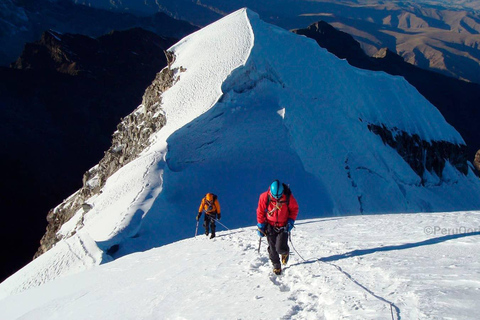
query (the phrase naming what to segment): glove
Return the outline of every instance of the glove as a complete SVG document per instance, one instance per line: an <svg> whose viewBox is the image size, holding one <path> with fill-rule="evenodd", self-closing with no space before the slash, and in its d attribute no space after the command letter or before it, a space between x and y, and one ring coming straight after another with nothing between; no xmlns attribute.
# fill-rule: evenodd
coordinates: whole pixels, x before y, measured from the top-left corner
<svg viewBox="0 0 480 320"><path fill-rule="evenodd" d="M217 220L220 220L221 219L221 215L219 212L217 215Z"/></svg>
<svg viewBox="0 0 480 320"><path fill-rule="evenodd" d="M287 232L289 232L293 229L295 221L296 220L290 219L289 218L286 226Z"/></svg>
<svg viewBox="0 0 480 320"><path fill-rule="evenodd" d="M198 222L201 215L201 213L198 213L197 217L196 215L196 219Z"/></svg>
<svg viewBox="0 0 480 320"><path fill-rule="evenodd" d="M257 226L257 232L259 236L259 237L263 237L267 234L265 234L265 230L266 224L264 223L258 223Z"/></svg>

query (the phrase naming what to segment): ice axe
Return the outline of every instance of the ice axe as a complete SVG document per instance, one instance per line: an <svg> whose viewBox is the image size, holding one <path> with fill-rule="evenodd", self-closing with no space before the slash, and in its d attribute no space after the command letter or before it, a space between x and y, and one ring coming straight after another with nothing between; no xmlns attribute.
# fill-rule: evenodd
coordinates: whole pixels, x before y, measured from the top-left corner
<svg viewBox="0 0 480 320"><path fill-rule="evenodd" d="M260 250L262 237L259 237L259 241L258 252L260 255ZM265 237L266 235L266 234L263 230L258 227L257 226L257 230L263 234Z"/></svg>
<svg viewBox="0 0 480 320"><path fill-rule="evenodd" d="M198 219L196 223L195 238L196 238L198 230L199 223Z"/></svg>

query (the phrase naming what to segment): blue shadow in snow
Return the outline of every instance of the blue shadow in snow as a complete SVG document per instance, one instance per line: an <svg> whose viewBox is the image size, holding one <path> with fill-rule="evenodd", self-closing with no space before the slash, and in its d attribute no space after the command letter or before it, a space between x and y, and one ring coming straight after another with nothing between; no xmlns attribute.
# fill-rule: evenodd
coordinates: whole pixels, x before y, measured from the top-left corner
<svg viewBox="0 0 480 320"><path fill-rule="evenodd" d="M329 221L340 220L341 218L345 218L347 216L341 216L343 217L337 216L339 217L323 218L318 218L318 220L310 221L300 221L295 223L296 226L300 225L311 224L320 223L325 221Z"/></svg>
<svg viewBox="0 0 480 320"><path fill-rule="evenodd" d="M317 259L313 260L309 260L296 265L305 264L319 262L329 262L336 261L344 259L372 254L378 252L384 252L391 251L402 250L425 246L432 245L444 242L450 240L480 235L480 232L472 232L470 233L462 233L458 234L450 235L429 239L422 241L413 243L409 243L400 245L386 246L369 249L354 250L343 254L334 255L327 257Z"/></svg>

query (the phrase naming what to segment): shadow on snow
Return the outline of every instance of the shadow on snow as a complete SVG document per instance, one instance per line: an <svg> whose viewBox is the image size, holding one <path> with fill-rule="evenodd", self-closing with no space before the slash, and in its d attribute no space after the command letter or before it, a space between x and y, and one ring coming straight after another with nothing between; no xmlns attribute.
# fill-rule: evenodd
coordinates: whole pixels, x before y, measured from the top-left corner
<svg viewBox="0 0 480 320"><path fill-rule="evenodd" d="M450 235L429 239L423 241L398 245L384 246L368 249L363 249L355 250L342 254L334 255L317 259L312 260L308 260L300 263L294 264L297 265L306 264L318 262L329 262L336 261L349 258L362 256L372 254L378 252L384 252L391 251L402 250L437 244L440 243L451 240L473 236L477 236L480 235L480 232L471 232L469 233L462 233L458 234Z"/></svg>

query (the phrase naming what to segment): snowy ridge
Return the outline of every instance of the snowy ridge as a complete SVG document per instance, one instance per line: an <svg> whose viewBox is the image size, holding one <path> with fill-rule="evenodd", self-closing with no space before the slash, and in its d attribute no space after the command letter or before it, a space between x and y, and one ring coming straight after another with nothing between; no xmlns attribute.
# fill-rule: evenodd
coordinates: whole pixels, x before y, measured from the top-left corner
<svg viewBox="0 0 480 320"><path fill-rule="evenodd" d="M214 24L208 26L186 37L180 41L169 50L179 58L172 64L171 68L186 69L186 73L180 73L181 85L174 86L163 95L163 105L167 118L167 126L162 131L162 136L169 135L212 108L222 94L221 85L231 71L245 64L253 44L253 33L245 10L240 10L227 17L221 19Z"/></svg>
<svg viewBox="0 0 480 320"><path fill-rule="evenodd" d="M64 239L44 255L12 276L0 285L0 298L65 275L101 263L191 237L199 202L206 192L215 192L219 197L222 208L222 222L234 229L255 224L255 211L260 195L275 178L289 183L300 205L300 219L346 214L469 210L480 209L480 180L470 171L465 176L447 162L441 178L427 171L424 177L419 177L398 153L367 128L369 124L383 125L417 135L426 141L447 141L457 145L463 143L461 136L448 124L436 109L402 78L356 69L320 48L314 41L265 23L254 13L247 9L242 9L187 37L171 48L176 58L171 69L178 69L175 84L162 95L162 105L168 123L152 137L152 144L136 159L111 176L100 194L89 199L92 209L84 215L79 211L60 231ZM94 246L67 247L64 242L80 234ZM59 262L65 254L64 250L71 251L71 258ZM101 257L85 264L89 256ZM28 280L37 276L42 280L34 283Z"/></svg>
<svg viewBox="0 0 480 320"><path fill-rule="evenodd" d="M0 300L0 315L2 319L106 319L233 319L395 319L472 319L480 295L478 270L480 264L477 258L480 253L480 212L447 213L383 215L329 218L298 221L289 246L295 248L282 276L274 276L267 256L265 239L258 254L258 239L254 227L219 232L218 237L210 241L203 235L140 253L136 253L76 275L63 278L17 295Z"/></svg>
<svg viewBox="0 0 480 320"><path fill-rule="evenodd" d="M4 298L7 294L15 294L30 288L39 286L60 276L66 276L87 270L102 263L111 260L104 252L99 249L97 245L86 232L81 231L76 234L60 242L51 250L45 253L45 257L33 261L26 267L22 269L10 277L1 284L0 299Z"/></svg>

